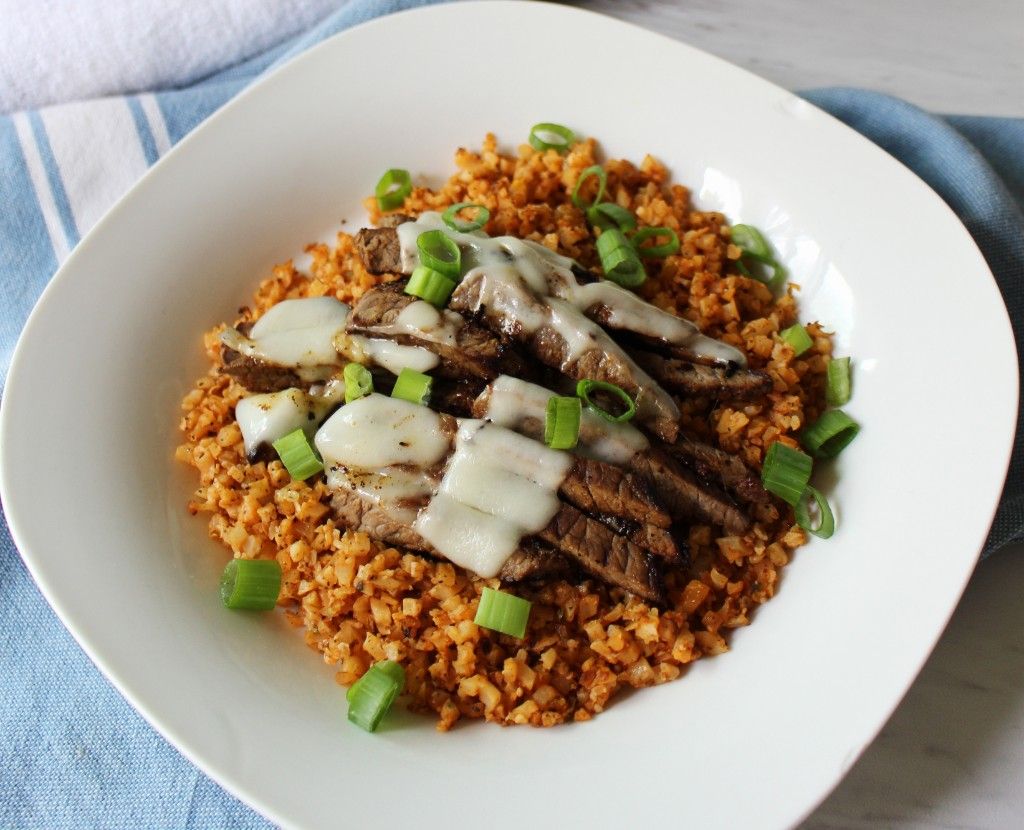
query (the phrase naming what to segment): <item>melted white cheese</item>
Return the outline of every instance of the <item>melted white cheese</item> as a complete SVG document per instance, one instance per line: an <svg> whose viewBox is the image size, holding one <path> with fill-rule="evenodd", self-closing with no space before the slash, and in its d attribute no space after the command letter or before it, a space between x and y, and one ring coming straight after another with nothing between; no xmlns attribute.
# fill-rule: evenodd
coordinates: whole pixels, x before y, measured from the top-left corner
<svg viewBox="0 0 1024 830"><path fill-rule="evenodd" d="M598 305L608 308L608 325L667 341L702 357L745 365L745 357L740 351L724 343L702 335L693 323L658 309L615 283L604 280L580 286L572 272L573 260L556 254L537 242L509 237L489 237L478 232L462 233L450 230L437 212L425 212L416 221L400 224L397 229L401 249L403 270L408 274L420 263L416 240L422 232L441 229L460 246L466 279L483 269L493 276L489 299L493 302L495 292L516 294L513 282L520 282L539 298L558 297L582 314ZM533 331L541 325L536 318L536 310L520 301L511 301L511 307L505 312L528 311L529 315L517 319L526 330ZM579 342L578 321L561 316L557 329L566 338Z"/></svg>
<svg viewBox="0 0 1024 830"><path fill-rule="evenodd" d="M241 430L246 451L251 457L262 444L269 444L301 427L310 436L333 403L328 399L310 396L298 389L289 389L276 393L251 395L239 401L235 409L235 416Z"/></svg>
<svg viewBox="0 0 1024 830"><path fill-rule="evenodd" d="M427 372L435 368L441 359L434 353L422 347L399 344L390 340L357 336L350 336L350 340L359 351L352 353L353 358L362 363L372 363L380 366L393 374L398 375L404 367L420 372Z"/></svg>
<svg viewBox="0 0 1024 830"><path fill-rule="evenodd" d="M500 375L489 387L485 417L497 425L519 432L536 440L542 440L548 399L558 394L546 388L508 375ZM642 432L628 423L614 423L603 418L588 408L584 408L581 415L579 443L576 449L577 454L620 466L627 464L636 454L649 448L649 442Z"/></svg>
<svg viewBox="0 0 1024 830"><path fill-rule="evenodd" d="M244 355L285 367L313 367L338 364L339 357L334 342L336 335L343 330L349 311L348 306L332 297L320 297L285 300L271 307L252 327L249 337L245 337L236 330L230 328L221 334L222 342Z"/></svg>
<svg viewBox="0 0 1024 830"><path fill-rule="evenodd" d="M325 462L330 487L348 489L386 510L393 519L406 522L444 557L487 578L496 575L524 536L537 533L548 524L559 508L557 490L572 464L572 457L483 420L460 420L454 437L445 428L445 419L427 408L374 393L345 406L323 424L314 441ZM442 477L435 473L447 458Z"/></svg>
<svg viewBox="0 0 1024 830"><path fill-rule="evenodd" d="M359 399L340 408L316 433L315 443L327 469L338 466L374 472L391 465L407 465L423 469L433 466L445 457L450 446L450 438L441 430L441 418L429 408L375 393Z"/></svg>

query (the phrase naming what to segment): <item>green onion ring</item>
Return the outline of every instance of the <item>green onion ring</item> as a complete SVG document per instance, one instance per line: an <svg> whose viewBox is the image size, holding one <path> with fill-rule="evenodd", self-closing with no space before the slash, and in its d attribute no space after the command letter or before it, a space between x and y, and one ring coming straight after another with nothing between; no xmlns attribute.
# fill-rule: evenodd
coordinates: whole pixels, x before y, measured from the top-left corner
<svg viewBox="0 0 1024 830"><path fill-rule="evenodd" d="M396 697L402 692L405 682L405 673L400 663L387 660L375 664L349 689L346 695L348 702L348 720L368 732L374 732L378 727L385 714L389 711Z"/></svg>
<svg viewBox="0 0 1024 830"><path fill-rule="evenodd" d="M826 498L814 487L808 485L795 505L795 517L798 524L801 528L822 539L828 539L834 534L836 526L834 515ZM811 497L818 507L820 521L815 529L812 523L808 502Z"/></svg>
<svg viewBox="0 0 1024 830"><path fill-rule="evenodd" d="M668 227L649 227L639 230L632 238L632 243L641 258L662 258L677 253L680 249L680 243L676 232ZM660 245L646 246L641 245L645 240L660 237L668 237L669 241Z"/></svg>
<svg viewBox="0 0 1024 830"><path fill-rule="evenodd" d="M592 409L599 415L610 422L619 423L626 423L636 415L636 404L632 397L620 387L609 382L587 379L578 381L576 388L576 394ZM603 391L608 392L619 398L627 408L624 412L617 416L613 415L595 403L590 396L593 391Z"/></svg>
<svg viewBox="0 0 1024 830"><path fill-rule="evenodd" d="M805 327L799 324L794 324L779 333L780 338L793 348L794 356L800 356L809 350L813 345L813 341Z"/></svg>
<svg viewBox="0 0 1024 830"><path fill-rule="evenodd" d="M443 308L457 286L456 282L445 275L425 265L419 265L413 271L408 280L404 289L404 293L421 299L439 308Z"/></svg>
<svg viewBox="0 0 1024 830"><path fill-rule="evenodd" d="M417 239L420 263L454 281L459 280L461 269L461 252L458 245L442 230L431 230L420 234Z"/></svg>
<svg viewBox="0 0 1024 830"><path fill-rule="evenodd" d="M485 587L482 592L474 622L478 626L499 632L520 639L524 638L531 609L531 603L527 600L511 594Z"/></svg>
<svg viewBox="0 0 1024 830"><path fill-rule="evenodd" d="M811 454L818 458L829 459L836 457L855 439L861 426L840 409L828 410L812 425L804 429L800 436L801 443Z"/></svg>
<svg viewBox="0 0 1024 830"><path fill-rule="evenodd" d="M370 394L374 391L372 375L366 367L356 363L350 363L345 366L343 373L345 388L345 403L347 404Z"/></svg>
<svg viewBox="0 0 1024 830"><path fill-rule="evenodd" d="M808 485L814 461L807 454L779 442L771 444L766 454L762 468L762 482L765 488L791 505L795 505Z"/></svg>
<svg viewBox="0 0 1024 830"><path fill-rule="evenodd" d="M826 398L828 404L832 406L842 406L850 400L851 394L851 382L850 357L832 358L827 367L827 375Z"/></svg>
<svg viewBox="0 0 1024 830"><path fill-rule="evenodd" d="M774 260L771 250L763 234L754 226L743 224L738 224L731 227L731 241L746 254L768 264Z"/></svg>
<svg viewBox="0 0 1024 830"><path fill-rule="evenodd" d="M554 149L561 153L565 153L575 141L576 137L572 130L560 124L548 122L544 122L533 125L529 134L529 142L532 147L539 151ZM557 141L549 141L550 137L555 137Z"/></svg>
<svg viewBox="0 0 1024 830"><path fill-rule="evenodd" d="M280 564L274 559L249 560L245 559L232 559L225 567L220 580L220 593L223 604L230 609L257 610L272 610L276 605L282 582L282 570Z"/></svg>
<svg viewBox="0 0 1024 830"><path fill-rule="evenodd" d="M647 278L646 272L635 250L621 231L615 228L610 228L601 232L596 242L596 246L606 278L626 288L634 288L642 284Z"/></svg>
<svg viewBox="0 0 1024 830"><path fill-rule="evenodd" d="M391 397L404 400L419 405L426 405L431 397L433 379L429 376L406 367L399 374L391 393Z"/></svg>
<svg viewBox="0 0 1024 830"><path fill-rule="evenodd" d="M593 165L582 171L571 196L572 202L576 207L582 210L595 206L600 203L605 193L607 181L607 175L604 169L599 165ZM580 195L580 191L583 183L592 176L596 176L599 182L597 194L592 202L588 204L584 204Z"/></svg>
<svg viewBox="0 0 1024 830"><path fill-rule="evenodd" d="M607 202L593 205L586 210L586 215L590 224L606 230L613 228L617 228L623 231L631 231L635 229L637 224L635 215L630 211L614 203Z"/></svg>
<svg viewBox="0 0 1024 830"><path fill-rule="evenodd" d="M400 168L392 168L385 172L376 185L375 194L378 206L381 210L386 211L401 207L412 189L411 178L408 171Z"/></svg>
<svg viewBox="0 0 1024 830"><path fill-rule="evenodd" d="M556 395L549 398L547 402L544 435L544 441L551 448L560 450L571 449L577 446L579 436L582 405L581 399L577 397L561 396Z"/></svg>
<svg viewBox="0 0 1024 830"><path fill-rule="evenodd" d="M483 228L490 219L490 210L482 204L467 202L461 202L448 207L442 215L442 219L447 226L457 232L467 233ZM459 212L470 209L476 209L476 218L472 220L463 220L458 218Z"/></svg>
<svg viewBox="0 0 1024 830"><path fill-rule="evenodd" d="M312 447L303 429L300 427L271 443L292 478L297 481L306 479L324 469L321 461Z"/></svg>

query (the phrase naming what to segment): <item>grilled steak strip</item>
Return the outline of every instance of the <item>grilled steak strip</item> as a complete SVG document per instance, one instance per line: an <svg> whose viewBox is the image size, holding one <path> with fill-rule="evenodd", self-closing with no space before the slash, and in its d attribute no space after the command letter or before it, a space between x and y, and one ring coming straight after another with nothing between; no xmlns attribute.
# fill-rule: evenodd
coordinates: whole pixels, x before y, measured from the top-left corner
<svg viewBox="0 0 1024 830"><path fill-rule="evenodd" d="M677 543L670 530L632 521L615 516L606 514L591 516L609 527L618 534L628 538L637 545L652 554L661 558L674 561L678 559L680 555Z"/></svg>
<svg viewBox="0 0 1024 830"><path fill-rule="evenodd" d="M665 449L680 461L695 472L703 480L721 487L747 504L766 504L770 502L770 496L764 488L758 475L750 470L741 459L713 446L681 436L673 445L666 445Z"/></svg>
<svg viewBox="0 0 1024 830"><path fill-rule="evenodd" d="M621 387L636 400L639 421L665 441L673 442L678 434L678 410L669 396L650 378L598 327L590 334L593 346L575 354L565 336L551 325L542 325L529 332L501 307L488 307L483 298L485 275L478 274L463 279L452 296L449 307L468 316L477 316L498 335L518 342L545 365L557 369L574 380L589 379L607 381ZM545 315L546 306L524 290L512 304L531 305L530 312ZM569 319L583 316L566 304L559 306L559 313Z"/></svg>
<svg viewBox="0 0 1024 830"><path fill-rule="evenodd" d="M659 572L646 552L629 540L614 533L610 528L586 516L570 505L563 505L548 526L538 534L538 538L604 581L623 588L654 602L662 602L663 594ZM386 510L352 491L338 489L332 497L332 507L338 520L347 527L361 531L386 544L396 545L441 559L443 555L421 537L407 524L391 518ZM509 575L518 579L531 578L555 567L551 561L539 562L537 555L523 546L510 566L507 561ZM522 540L524 546L531 540Z"/></svg>
<svg viewBox="0 0 1024 830"><path fill-rule="evenodd" d="M657 494L678 518L691 522L721 526L731 535L745 534L752 521L724 494L699 481L696 477L663 451L653 448L647 452L637 454L630 463L630 469L655 484Z"/></svg>
<svg viewBox="0 0 1024 830"><path fill-rule="evenodd" d="M276 365L243 355L237 351L222 344L221 353L223 366L221 372L233 377L250 392L259 393L266 393L282 391L289 388L308 388L310 382L304 382L295 369ZM250 322L244 322L235 327L243 336L248 336L254 324Z"/></svg>
<svg viewBox="0 0 1024 830"><path fill-rule="evenodd" d="M455 343L451 344L395 330L396 320L403 310L419 299L404 293L406 279L380 285L367 291L355 304L347 319L346 328L347 333L389 340L402 344L422 347L438 355L442 360L433 373L442 377L461 379L475 378L488 381L502 373L520 376L528 374L528 369L519 355L504 346L489 330L467 320L455 330Z"/></svg>
<svg viewBox="0 0 1024 830"><path fill-rule="evenodd" d="M569 576L573 570L571 563L566 557L537 540L526 540L517 551L512 554L502 567L498 577L504 582L515 583L531 580L552 580Z"/></svg>
<svg viewBox="0 0 1024 830"><path fill-rule="evenodd" d="M753 401L761 399L772 390L773 384L769 375L760 371L738 368L702 365L641 350L634 349L629 352L639 365L660 383L672 390L685 396L704 396L731 401Z"/></svg>
<svg viewBox="0 0 1024 830"><path fill-rule="evenodd" d="M631 541L619 535L603 524L587 517L575 508L564 505L547 527L538 534L539 538L553 546L576 561L582 568L608 583L622 587L647 600L659 603L663 601L663 588L660 575L650 556Z"/></svg>
<svg viewBox="0 0 1024 830"><path fill-rule="evenodd" d="M592 459L577 456L560 489L561 495L585 512L593 514L607 514L662 528L669 528L673 518L655 498L647 482L615 466Z"/></svg>

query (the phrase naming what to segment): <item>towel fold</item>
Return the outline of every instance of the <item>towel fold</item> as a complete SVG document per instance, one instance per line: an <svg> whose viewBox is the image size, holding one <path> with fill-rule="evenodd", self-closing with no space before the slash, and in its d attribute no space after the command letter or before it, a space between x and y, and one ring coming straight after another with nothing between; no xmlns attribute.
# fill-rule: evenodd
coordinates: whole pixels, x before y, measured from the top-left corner
<svg viewBox="0 0 1024 830"><path fill-rule="evenodd" d="M0 524L0 773L0 826L14 828L130 827L221 828L270 827L265 820L221 790L157 735L99 674L46 605L19 558L4 524ZM61 261L102 214L153 163L190 130L264 70L329 35L374 16L425 3L420 0L351 0L302 34L250 56L236 38L205 38L191 55L147 64L121 89L190 81L231 60L246 59L181 89L88 100L0 117L0 312L0 377L5 376L14 344L33 302ZM806 98L859 130L910 167L950 204L979 244L1003 292L1019 343L1024 322L1024 120L932 116L895 98L855 89L827 89L808 92ZM1024 525L1024 463L1018 442L1000 508L985 553L1021 536ZM306 25L335 1L279 4L285 18ZM15 105L25 93L9 83L18 70L0 53L0 88L10 87L9 98L0 102ZM112 81L100 71L91 90L113 91ZM23 4L22 21L50 4ZM101 29L85 29L83 36L96 37ZM164 8L151 0L137 8ZM289 9L301 9L306 17L289 16ZM237 11L245 4L216 4Z"/></svg>

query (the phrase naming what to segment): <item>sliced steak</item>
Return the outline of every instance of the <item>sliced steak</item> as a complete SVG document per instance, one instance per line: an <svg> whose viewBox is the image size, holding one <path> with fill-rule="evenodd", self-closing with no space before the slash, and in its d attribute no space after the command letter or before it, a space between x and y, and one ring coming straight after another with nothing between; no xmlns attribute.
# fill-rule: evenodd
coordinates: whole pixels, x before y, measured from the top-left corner
<svg viewBox="0 0 1024 830"><path fill-rule="evenodd" d="M398 236L393 227L380 227L378 228L364 228L358 231L354 238L354 244L356 252L366 269L373 274L402 274L402 265L401 248Z"/></svg>
<svg viewBox="0 0 1024 830"><path fill-rule="evenodd" d="M479 317L493 331L503 337L519 342L543 363L576 380L587 379L607 381L620 387L636 399L639 421L664 440L673 442L678 433L679 411L669 395L633 361L604 331L567 303L552 299L542 302L524 288L495 302L489 300L488 276L479 270L461 281L450 301L450 307L466 315ZM535 327L525 328L521 321L524 317L545 322ZM571 344L564 331L571 331Z"/></svg>
<svg viewBox="0 0 1024 830"><path fill-rule="evenodd" d="M498 576L504 582L515 583L533 580L553 580L569 576L573 570L570 561L548 546L535 540L528 540L505 562Z"/></svg>
<svg viewBox="0 0 1024 830"><path fill-rule="evenodd" d="M632 471L645 477L652 483L658 495L675 516L691 522L721 526L731 535L745 534L752 521L723 493L699 481L696 477L663 451L653 449L634 457L630 464Z"/></svg>
<svg viewBox="0 0 1024 830"><path fill-rule="evenodd" d="M662 528L668 528L672 522L670 514L655 498L647 481L630 474L623 469L592 459L577 457L560 488L560 494L567 500L585 512L592 514L606 514Z"/></svg>
<svg viewBox="0 0 1024 830"><path fill-rule="evenodd" d="M684 396L712 397L718 399L732 401L758 401L772 390L773 382L768 374L760 371L722 366L708 366L635 349L630 352L635 361L654 378L668 388Z"/></svg>
<svg viewBox="0 0 1024 830"><path fill-rule="evenodd" d="M515 353L503 345L489 330L470 321L459 320L453 327L454 343L402 330L396 322L403 309L420 300L403 292L407 281L401 280L378 286L366 292L356 303L349 315L345 330L351 334L392 340L404 345L418 346L429 350L440 356L441 362L433 373L443 377L462 379L478 378L487 382L503 372L520 375L529 373L523 360Z"/></svg>
<svg viewBox="0 0 1024 830"><path fill-rule="evenodd" d="M660 574L651 557L641 548L603 524L586 516L574 508L564 505L547 527L538 534L540 538L577 562L580 567L608 583L624 588L642 598L658 604L664 601L664 591Z"/></svg>
<svg viewBox="0 0 1024 830"><path fill-rule="evenodd" d="M747 504L770 504L770 496L764 488L758 475L752 471L741 459L713 446L681 436L674 444L666 445L666 449L680 461L695 472L702 480L721 487Z"/></svg>
<svg viewBox="0 0 1024 830"><path fill-rule="evenodd" d="M670 530L615 516L605 514L591 516L606 525L618 534L627 537L637 545L652 554L666 560L675 561L679 556L679 551L677 543Z"/></svg>

